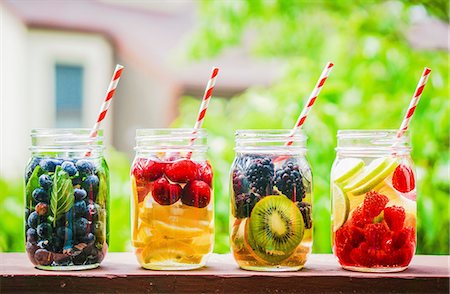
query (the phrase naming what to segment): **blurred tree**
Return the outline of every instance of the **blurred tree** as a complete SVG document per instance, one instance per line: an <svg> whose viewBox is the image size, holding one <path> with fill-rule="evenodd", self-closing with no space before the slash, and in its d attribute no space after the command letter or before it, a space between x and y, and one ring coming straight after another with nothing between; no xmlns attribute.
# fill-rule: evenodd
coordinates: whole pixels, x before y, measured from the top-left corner
<svg viewBox="0 0 450 294"><path fill-rule="evenodd" d="M314 215L315 221L314 252L330 252L330 208L329 175L334 158L335 136L338 129L393 129L398 128L424 66L430 66L433 71L410 127L413 145L413 154L418 174L418 253L449 253L449 155L449 78L448 51L418 51L411 47L405 38L405 33L413 20L411 6L448 20L448 1L426 1L423 5L415 1L308 1L282 0L274 1L249 0L245 1L205 1L201 3L200 26L193 35L189 53L192 58L196 59L219 54L225 47L241 45L244 34L251 35L256 40L251 47L253 54L262 58L278 58L285 67L285 76L267 89L253 88L230 100L212 99L204 127L208 129L211 159L215 169L216 217L217 226L216 247L217 252L228 252L228 172L234 156L234 130L250 128L291 128L306 98L313 87L323 66L330 59L336 64L323 91L304 128L309 138L309 157L314 173ZM182 102L176 126L190 126L194 120L199 101L186 97Z"/></svg>

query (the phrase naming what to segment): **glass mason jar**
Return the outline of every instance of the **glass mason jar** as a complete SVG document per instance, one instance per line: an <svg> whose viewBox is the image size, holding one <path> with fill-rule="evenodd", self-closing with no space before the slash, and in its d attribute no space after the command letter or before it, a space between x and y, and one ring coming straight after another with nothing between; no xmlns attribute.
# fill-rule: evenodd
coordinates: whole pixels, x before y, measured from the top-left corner
<svg viewBox="0 0 450 294"><path fill-rule="evenodd" d="M131 168L132 198L132 242L138 261L143 268L158 270L186 270L198 268L204 266L213 248L214 236L214 209L213 186L213 173L210 163L206 158L207 142L205 130L200 130L196 133L194 141L193 129L137 129L136 134L136 156Z"/></svg>
<svg viewBox="0 0 450 294"><path fill-rule="evenodd" d="M235 137L236 145L235 149L236 155L230 173L231 212L230 221L230 239L232 251L236 261L241 268L249 270L262 271L293 271L301 269L304 265L311 250L312 244L312 176L309 163L306 158L306 136L298 130L290 139L293 143L286 146L291 130L238 130Z"/></svg>
<svg viewBox="0 0 450 294"><path fill-rule="evenodd" d="M109 220L108 210L109 200L109 170L103 155L103 131L99 132L98 136L93 140L89 138L90 129L36 129L31 131L31 158L25 170L25 217L26 251L31 262L39 269L52 270L80 270L98 267L105 256L108 248Z"/></svg>
<svg viewBox="0 0 450 294"><path fill-rule="evenodd" d="M338 145L336 149L337 154L331 173L333 251L342 267L349 270L368 272L394 272L406 269L415 253L416 241L416 195L415 178L413 164L410 154L411 149L409 137L405 134L400 140L396 141L396 130L344 130L337 133Z"/></svg>

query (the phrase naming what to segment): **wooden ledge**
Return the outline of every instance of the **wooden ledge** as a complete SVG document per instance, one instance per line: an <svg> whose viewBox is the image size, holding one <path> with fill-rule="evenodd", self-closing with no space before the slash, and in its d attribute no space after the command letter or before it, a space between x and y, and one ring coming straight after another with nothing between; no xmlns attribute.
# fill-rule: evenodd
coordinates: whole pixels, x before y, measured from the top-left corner
<svg viewBox="0 0 450 294"><path fill-rule="evenodd" d="M162 293L172 292L177 293L198 293L202 292L235 293L273 292L280 293L328 293L333 292L348 293L449 293L449 272L450 256L416 256L407 270L399 273L387 273L379 274L350 272L341 269L332 255L326 254L314 254L310 256L305 268L297 272L256 272L240 270L230 254L222 255L214 254L210 259L206 268L192 271L151 271L140 268L133 253L109 253L100 268L83 271L59 272L45 271L34 269L24 253L0 253L1 265L1 293L41 293L45 292L60 293L147 293L151 292Z"/></svg>

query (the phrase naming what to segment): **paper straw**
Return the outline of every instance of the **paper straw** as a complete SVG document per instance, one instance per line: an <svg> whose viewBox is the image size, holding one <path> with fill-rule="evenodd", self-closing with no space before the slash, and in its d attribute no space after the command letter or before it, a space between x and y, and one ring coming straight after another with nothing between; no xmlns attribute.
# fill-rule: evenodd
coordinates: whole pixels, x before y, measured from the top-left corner
<svg viewBox="0 0 450 294"><path fill-rule="evenodd" d="M105 117L110 106L111 101L114 95L124 67L117 63L115 70L108 88L104 102L102 103L98 117L89 135L91 142L95 139L98 134L101 124ZM91 156L91 151L88 151L84 156Z"/></svg>
<svg viewBox="0 0 450 294"><path fill-rule="evenodd" d="M292 131L288 138L289 141L284 145L289 146L293 144L293 138L297 130L301 129L308 115L318 96L334 65L332 62L328 62L323 71L313 90L310 95L308 100L301 113Z"/></svg>
<svg viewBox="0 0 450 294"><path fill-rule="evenodd" d="M427 81L430 73L431 73L431 69L426 67L425 67L417 86L406 113L398 132L397 133L396 138L399 139L402 137L407 130L409 126L409 124L414 113L423 91ZM398 139L397 142L395 143L398 143Z"/></svg>
<svg viewBox="0 0 450 294"><path fill-rule="evenodd" d="M199 110L197 117L196 122L193 129L193 133L191 134L195 135L192 137L189 145L191 146L196 139L196 135L199 129L201 129L207 109L215 86L216 80L217 74L218 76L219 68L217 67L213 67L212 70L211 75L207 83L207 84ZM191 157L192 153L193 152L189 152L187 156L189 158Z"/></svg>

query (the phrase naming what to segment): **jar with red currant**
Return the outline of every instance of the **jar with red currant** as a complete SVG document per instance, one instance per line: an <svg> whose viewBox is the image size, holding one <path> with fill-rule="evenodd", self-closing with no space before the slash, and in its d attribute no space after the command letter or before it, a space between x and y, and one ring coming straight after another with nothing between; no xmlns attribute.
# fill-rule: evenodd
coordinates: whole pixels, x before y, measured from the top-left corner
<svg viewBox="0 0 450 294"><path fill-rule="evenodd" d="M230 219L230 240L233 256L240 267L247 270L264 271L296 271L303 267L311 250L312 244L312 176L310 166L306 156L306 136L300 131L296 131L293 135L291 130L238 130L235 137L236 145L235 149L236 155L230 173L231 214Z"/></svg>
<svg viewBox="0 0 450 294"><path fill-rule="evenodd" d="M344 130L337 133L338 143L336 150L337 155L331 173L333 251L342 267L349 270L368 272L394 272L406 269L415 253L416 243L416 196L415 175L412 160L410 156L411 147L409 138L406 133L401 139L396 138L397 130Z"/></svg>
<svg viewBox="0 0 450 294"><path fill-rule="evenodd" d="M210 164L206 157L207 147L207 136L206 131L202 129L195 132L191 129L137 129L136 134L136 155L131 170L132 198L132 242L138 261L143 268L157 270L187 270L203 267L213 249L214 231L213 172Z"/></svg>

